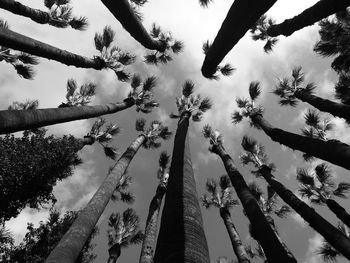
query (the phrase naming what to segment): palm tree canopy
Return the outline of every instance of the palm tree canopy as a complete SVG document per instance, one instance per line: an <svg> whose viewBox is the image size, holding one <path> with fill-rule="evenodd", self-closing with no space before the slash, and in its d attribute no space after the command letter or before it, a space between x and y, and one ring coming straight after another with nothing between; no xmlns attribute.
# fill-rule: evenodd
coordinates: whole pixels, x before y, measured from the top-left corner
<svg viewBox="0 0 350 263"><path fill-rule="evenodd" d="M80 86L80 89L78 89L78 85L76 81L73 79L69 79L67 82L66 102L58 106L61 107L67 107L80 106L84 106L90 103L96 91L96 86L94 83L90 82L84 84Z"/></svg>

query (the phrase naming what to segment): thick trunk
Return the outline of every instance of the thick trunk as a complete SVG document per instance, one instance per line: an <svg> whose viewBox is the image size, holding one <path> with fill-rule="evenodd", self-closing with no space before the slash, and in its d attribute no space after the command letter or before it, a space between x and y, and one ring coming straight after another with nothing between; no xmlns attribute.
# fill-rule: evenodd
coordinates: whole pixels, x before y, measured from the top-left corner
<svg viewBox="0 0 350 263"><path fill-rule="evenodd" d="M31 110L8 110L0 111L0 134L3 134L42 127L44 126L67 122L71 121L91 118L113 113L124 110L134 105L134 99L126 99L121 103L111 103L103 105L91 106L66 107L62 108L54 108Z"/></svg>
<svg viewBox="0 0 350 263"><path fill-rule="evenodd" d="M237 231L236 230L234 225L232 221L230 213L228 209L224 207L220 208L220 216L221 216L223 220L229 235L232 245L233 249L235 253L239 263L249 263L250 261L244 246Z"/></svg>
<svg viewBox="0 0 350 263"><path fill-rule="evenodd" d="M345 209L341 206L335 201L331 199L327 199L326 201L327 207L343 222L349 229L350 227L350 216Z"/></svg>
<svg viewBox="0 0 350 263"><path fill-rule="evenodd" d="M70 228L62 238L59 243L54 249L46 260L45 263L74 263L86 241L92 233L93 229L98 221L109 201L118 184L119 180L125 172L134 156L146 139L144 135L140 135L127 149L116 163L115 165L102 184L86 206L79 214L79 215Z"/></svg>
<svg viewBox="0 0 350 263"><path fill-rule="evenodd" d="M267 259L270 263L285 262L296 262L294 258L290 258L289 256L271 228L269 223L260 208L255 198L250 191L243 177L235 166L233 160L226 152L222 145L219 145L213 148L214 152L219 155L222 160L228 175L229 175L231 182L239 198L249 220L252 226L252 230L257 240L261 245L263 249Z"/></svg>
<svg viewBox="0 0 350 263"><path fill-rule="evenodd" d="M197 194L192 166L187 132L189 124L190 112L184 112L180 118L174 141L174 146L165 202L162 214L160 230L158 237L154 262L157 263L176 263L180 262L187 263L209 263L209 255L207 243L203 228L203 222Z"/></svg>
<svg viewBox="0 0 350 263"><path fill-rule="evenodd" d="M289 36L295 32L305 27L310 26L319 21L335 13L343 10L350 5L350 0L319 0L316 4L305 10L298 15L290 19L287 19L282 23L271 26L267 31L267 34L272 37L275 37L280 35Z"/></svg>
<svg viewBox="0 0 350 263"><path fill-rule="evenodd" d="M207 53L201 69L204 77L210 77L217 71L217 67L226 55L237 43L265 12L269 10L277 0L235 0L230 9L218 32L216 37L211 47Z"/></svg>
<svg viewBox="0 0 350 263"><path fill-rule="evenodd" d="M117 0L119 1L111 0L101 0L103 3L115 17L130 34L132 37L148 49L154 50L158 50L160 52L164 52L166 47L164 43L156 40L151 37L143 26L141 22L134 13L128 1L129 0Z"/></svg>
<svg viewBox="0 0 350 263"><path fill-rule="evenodd" d="M308 93L303 90L299 90L295 92L295 97L313 106L319 110L323 112L326 112L332 114L333 116L343 118L349 122L350 122L350 106L345 104L334 102L330 100L324 99Z"/></svg>
<svg viewBox="0 0 350 263"><path fill-rule="evenodd" d="M2 46L21 51L30 54L45 58L54 60L69 66L72 65L76 67L85 68L92 68L98 70L105 68L105 62L97 57L93 59L87 58L55 47L50 45L31 38L26 36L4 28L0 28L0 46Z"/></svg>
<svg viewBox="0 0 350 263"><path fill-rule="evenodd" d="M350 240L342 233L338 229L332 225L317 213L314 209L310 207L293 194L293 192L286 188L279 182L274 179L270 172L270 168L263 166L260 170L262 175L267 182L276 192L281 198L285 202L290 206L315 230L320 234L337 250L341 253L348 259L350 259Z"/></svg>
<svg viewBox="0 0 350 263"><path fill-rule="evenodd" d="M333 140L325 141L292 133L283 130L272 126L260 115L255 115L252 119L253 122L258 124L261 128L272 140L280 143L294 150L298 150L329 162L342 167L346 169L350 169L350 146L337 140Z"/></svg>
<svg viewBox="0 0 350 263"><path fill-rule="evenodd" d="M166 191L166 188L164 184L159 184L157 188L156 194L153 198L150 204L149 211L146 223L145 232L145 237L143 241L140 258L139 263L153 263L154 252L156 243L158 226L158 219L162 201L164 195Z"/></svg>

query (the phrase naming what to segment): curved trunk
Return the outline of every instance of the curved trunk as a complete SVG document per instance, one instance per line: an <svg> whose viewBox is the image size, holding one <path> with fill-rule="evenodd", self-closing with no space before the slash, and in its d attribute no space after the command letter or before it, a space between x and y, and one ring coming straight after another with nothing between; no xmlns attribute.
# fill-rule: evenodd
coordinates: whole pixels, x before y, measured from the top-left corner
<svg viewBox="0 0 350 263"><path fill-rule="evenodd" d="M290 258L289 256L271 228L269 223L261 210L257 201L250 191L243 177L235 166L233 160L226 152L222 145L218 145L212 148L214 152L219 155L223 162L228 175L229 175L231 182L240 200L248 218L252 226L252 230L257 240L261 245L263 249L267 259L270 263L291 262L296 262L294 258Z"/></svg>
<svg viewBox="0 0 350 263"><path fill-rule="evenodd" d="M303 90L299 90L295 92L295 97L313 106L319 110L323 112L326 112L332 114L333 116L343 118L349 122L350 122L350 106L345 104L334 102L330 100L324 99L308 93Z"/></svg>
<svg viewBox="0 0 350 263"><path fill-rule="evenodd" d="M289 36L295 32L305 27L310 26L319 21L333 14L343 10L350 5L350 0L320 0L314 5L304 11L298 15L290 19L286 19L283 23L273 25L267 29L267 34L272 37L275 37L280 35Z"/></svg>
<svg viewBox="0 0 350 263"><path fill-rule="evenodd" d="M237 231L236 230L234 225L232 221L230 213L228 209L224 207L220 207L220 215L223 220L229 235L233 249L235 253L239 263L249 263L250 261L244 246Z"/></svg>
<svg viewBox="0 0 350 263"><path fill-rule="evenodd" d="M349 170L350 168L350 146L337 140L333 140L325 141L288 132L278 128L274 127L270 124L260 115L256 115L251 118L254 123L258 124L261 128L272 140L280 143L291 148L291 149L300 151L342 167Z"/></svg>
<svg viewBox="0 0 350 263"><path fill-rule="evenodd" d="M338 218L339 219L349 228L350 228L350 216L344 208L335 201L331 199L327 199L326 202L327 206Z"/></svg>
<svg viewBox="0 0 350 263"><path fill-rule="evenodd" d="M126 99L121 103L111 103L103 105L70 107L41 109L33 110L8 110L0 111L0 134L3 134L32 129L55 124L78 120L91 118L113 113L124 110L134 105L135 103L133 99Z"/></svg>
<svg viewBox="0 0 350 263"><path fill-rule="evenodd" d="M127 149L116 163L102 184L86 206L79 214L77 218L58 244L50 254L44 263L74 263L87 239L88 239L109 201L120 179L125 172L134 156L144 142L146 138L144 135L140 135Z"/></svg>
<svg viewBox="0 0 350 263"><path fill-rule="evenodd" d="M26 36L4 28L0 28L0 46L2 46L21 51L30 54L45 58L54 60L69 66L72 65L76 67L83 68L92 68L98 70L105 68L105 62L101 59L97 57L93 59L87 58L55 47L50 45L31 38Z"/></svg>
<svg viewBox="0 0 350 263"><path fill-rule="evenodd" d="M256 22L262 15L272 7L277 0L261 0L257 1L253 0L235 0L222 24L212 45L206 55L201 69L203 76L209 78L215 73L219 64L227 54Z"/></svg>
<svg viewBox="0 0 350 263"><path fill-rule="evenodd" d="M318 214L315 210L302 201L296 196L288 189L282 184L273 178L273 175L269 172L271 171L269 167L263 166L260 170L261 174L267 182L275 191L281 198L285 202L290 206L315 230L320 234L337 250L341 253L348 259L350 259L350 240L344 234Z"/></svg>
<svg viewBox="0 0 350 263"><path fill-rule="evenodd" d="M174 146L165 201L161 219L161 224L156 247L154 263L177 263L181 262L186 263L210 263L209 255L207 243L203 228L203 222L197 194L192 166L187 132L189 124L190 112L184 112L181 116L178 125L174 141Z"/></svg>
<svg viewBox="0 0 350 263"><path fill-rule="evenodd" d="M139 263L153 263L154 252L156 243L158 226L158 219L162 201L163 197L166 192L166 186L162 183L158 185L155 196L153 198L150 204L149 211L146 223L145 232L145 236L143 241L140 258Z"/></svg>
<svg viewBox="0 0 350 263"><path fill-rule="evenodd" d="M131 36L145 47L152 50L156 50L160 52L164 52L166 47L164 43L156 40L151 37L143 26L140 20L139 20L130 6L128 0L117 0L119 1L111 0L101 0L102 2L109 10L122 25L130 34Z"/></svg>

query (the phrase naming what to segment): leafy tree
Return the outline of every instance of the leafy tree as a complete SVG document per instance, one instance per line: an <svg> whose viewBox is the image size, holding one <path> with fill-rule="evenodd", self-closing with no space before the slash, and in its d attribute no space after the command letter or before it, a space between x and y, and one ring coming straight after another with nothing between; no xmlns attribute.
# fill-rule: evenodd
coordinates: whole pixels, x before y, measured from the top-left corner
<svg viewBox="0 0 350 263"><path fill-rule="evenodd" d="M6 262L9 258L9 256L10 252L14 245L14 239L12 233L6 228L5 228L4 224L0 224L0 256L1 262Z"/></svg>

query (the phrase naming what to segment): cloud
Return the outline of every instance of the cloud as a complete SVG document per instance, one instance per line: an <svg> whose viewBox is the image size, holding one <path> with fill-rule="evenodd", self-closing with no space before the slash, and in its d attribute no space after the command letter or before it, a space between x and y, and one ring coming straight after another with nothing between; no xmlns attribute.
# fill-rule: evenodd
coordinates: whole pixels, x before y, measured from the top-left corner
<svg viewBox="0 0 350 263"><path fill-rule="evenodd" d="M305 258L304 263L317 263L322 262L322 258L317 254L317 250L321 245L323 240L322 236L316 233L312 238L308 239L308 243L309 243Z"/></svg>

